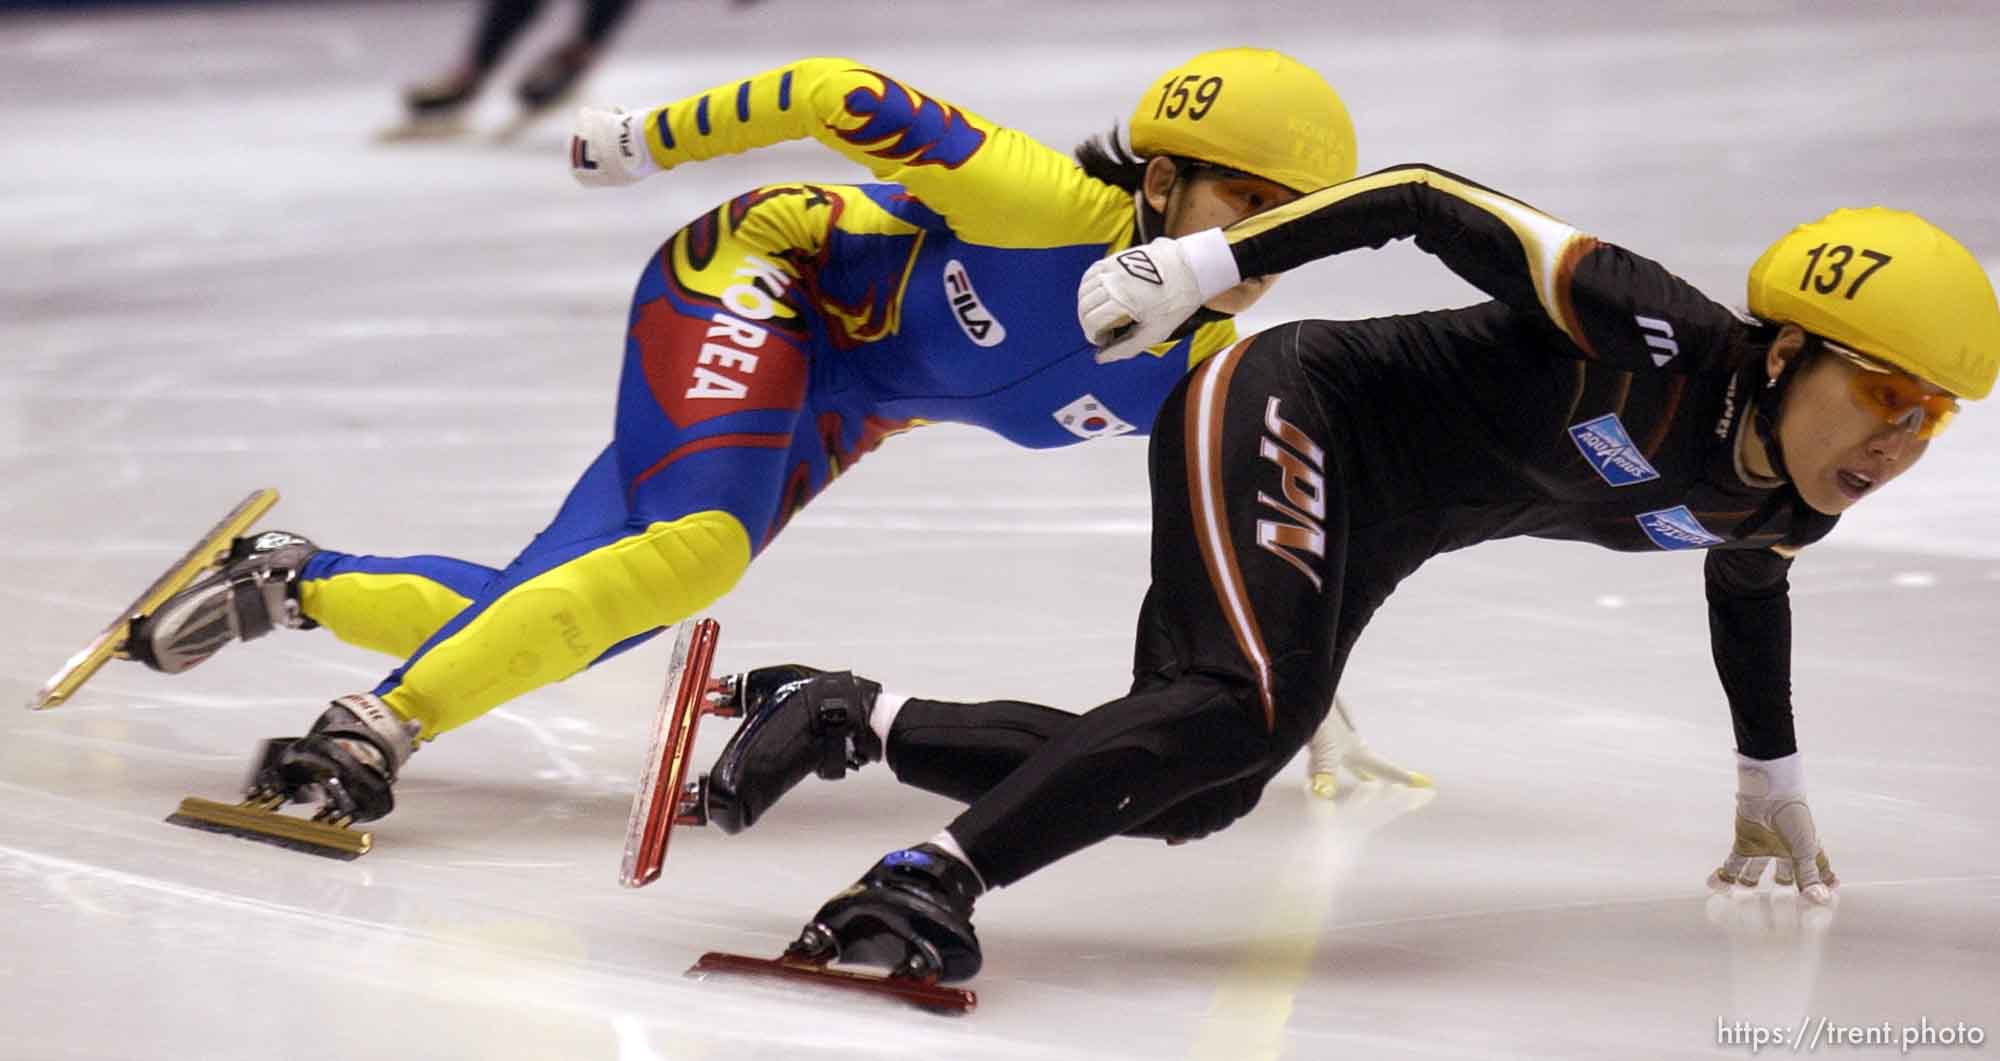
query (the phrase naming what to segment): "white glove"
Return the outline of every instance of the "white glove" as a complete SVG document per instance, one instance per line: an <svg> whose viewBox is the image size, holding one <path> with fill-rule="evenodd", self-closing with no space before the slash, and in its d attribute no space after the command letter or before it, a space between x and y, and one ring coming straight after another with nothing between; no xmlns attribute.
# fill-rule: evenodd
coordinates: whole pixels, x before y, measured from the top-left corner
<svg viewBox="0 0 2000 1061"><path fill-rule="evenodd" d="M570 143L569 158L572 175L581 185L601 187L631 184L659 170L646 145L642 114L629 113L617 108L584 107L579 110Z"/></svg>
<svg viewBox="0 0 2000 1061"><path fill-rule="evenodd" d="M1775 760L1761 761L1738 756L1738 793L1734 843L1724 863L1709 877L1709 888L1718 892L1757 887L1768 863L1776 861L1773 883L1780 888L1795 884L1806 901L1822 905L1831 903L1838 883L1818 838L1812 816L1805 800L1802 765L1798 752Z"/></svg>
<svg viewBox="0 0 2000 1061"><path fill-rule="evenodd" d="M1078 289L1078 320L1089 342L1101 348L1095 359L1101 364L1127 359L1169 338L1202 304L1241 282L1231 249L1219 229L1209 229L1182 238L1160 238L1094 263L1083 275Z"/></svg>
<svg viewBox="0 0 2000 1061"><path fill-rule="evenodd" d="M1311 794L1325 799L1335 799L1338 788L1338 772L1343 766L1361 781L1380 780L1420 789L1434 788L1434 783L1427 775L1400 767L1373 753L1355 729L1342 701L1336 698L1330 711L1311 739L1308 748L1308 774Z"/></svg>

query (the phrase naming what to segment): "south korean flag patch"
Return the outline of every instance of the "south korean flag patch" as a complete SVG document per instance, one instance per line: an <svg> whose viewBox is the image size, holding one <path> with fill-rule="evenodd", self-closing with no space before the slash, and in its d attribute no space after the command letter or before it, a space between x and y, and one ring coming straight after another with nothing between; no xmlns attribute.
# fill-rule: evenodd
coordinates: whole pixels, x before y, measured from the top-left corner
<svg viewBox="0 0 2000 1061"><path fill-rule="evenodd" d="M1118 417L1093 395L1085 394L1057 410L1052 415L1061 426L1079 438L1088 440L1118 436L1136 431L1133 426Z"/></svg>

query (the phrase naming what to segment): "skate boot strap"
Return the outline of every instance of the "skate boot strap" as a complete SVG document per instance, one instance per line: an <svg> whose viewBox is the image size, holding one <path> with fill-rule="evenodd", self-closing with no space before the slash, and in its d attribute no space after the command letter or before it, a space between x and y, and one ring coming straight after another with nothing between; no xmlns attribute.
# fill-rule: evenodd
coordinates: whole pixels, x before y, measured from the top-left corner
<svg viewBox="0 0 2000 1061"><path fill-rule="evenodd" d="M821 755L816 771L818 777L827 780L840 780L849 769L857 769L871 760L856 738L856 730L865 730L867 725L865 707L856 699L845 695L821 699L816 706L813 727L815 733L826 738L818 742Z"/></svg>
<svg viewBox="0 0 2000 1061"><path fill-rule="evenodd" d="M936 845L927 842L910 848L888 853L859 883L865 885L884 885L894 887L908 887L913 885L945 903L961 916L969 916L973 903L985 890L983 882L974 868Z"/></svg>
<svg viewBox="0 0 2000 1061"><path fill-rule="evenodd" d="M239 638L244 641L253 640L270 632L274 625L261 579L254 575L242 575L230 579L230 590Z"/></svg>

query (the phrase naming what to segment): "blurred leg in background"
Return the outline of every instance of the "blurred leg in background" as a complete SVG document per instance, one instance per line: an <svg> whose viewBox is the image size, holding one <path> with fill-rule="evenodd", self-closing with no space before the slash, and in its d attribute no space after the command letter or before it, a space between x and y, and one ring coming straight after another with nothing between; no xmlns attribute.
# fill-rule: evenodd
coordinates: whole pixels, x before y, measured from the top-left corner
<svg viewBox="0 0 2000 1061"><path fill-rule="evenodd" d="M442 76L408 87L403 94L408 121L400 135L449 135L463 130L463 115L503 59L544 6L543 0L487 0L466 59ZM634 5L634 0L584 0L576 31L534 61L514 88L525 121L567 100Z"/></svg>

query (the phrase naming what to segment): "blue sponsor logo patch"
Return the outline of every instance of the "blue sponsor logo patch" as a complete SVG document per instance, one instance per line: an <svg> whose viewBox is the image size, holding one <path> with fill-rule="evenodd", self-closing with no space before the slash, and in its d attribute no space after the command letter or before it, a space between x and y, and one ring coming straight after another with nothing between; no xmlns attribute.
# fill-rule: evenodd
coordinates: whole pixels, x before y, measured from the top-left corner
<svg viewBox="0 0 2000 1061"><path fill-rule="evenodd" d="M1659 479L1659 473L1643 456L1615 413L1570 426L1568 430L1579 450L1604 481L1614 487L1622 487Z"/></svg>
<svg viewBox="0 0 2000 1061"><path fill-rule="evenodd" d="M1705 548L1722 543L1723 539L1715 535L1702 525L1686 506L1682 506L1645 513L1635 517L1640 526L1657 547L1668 550Z"/></svg>

